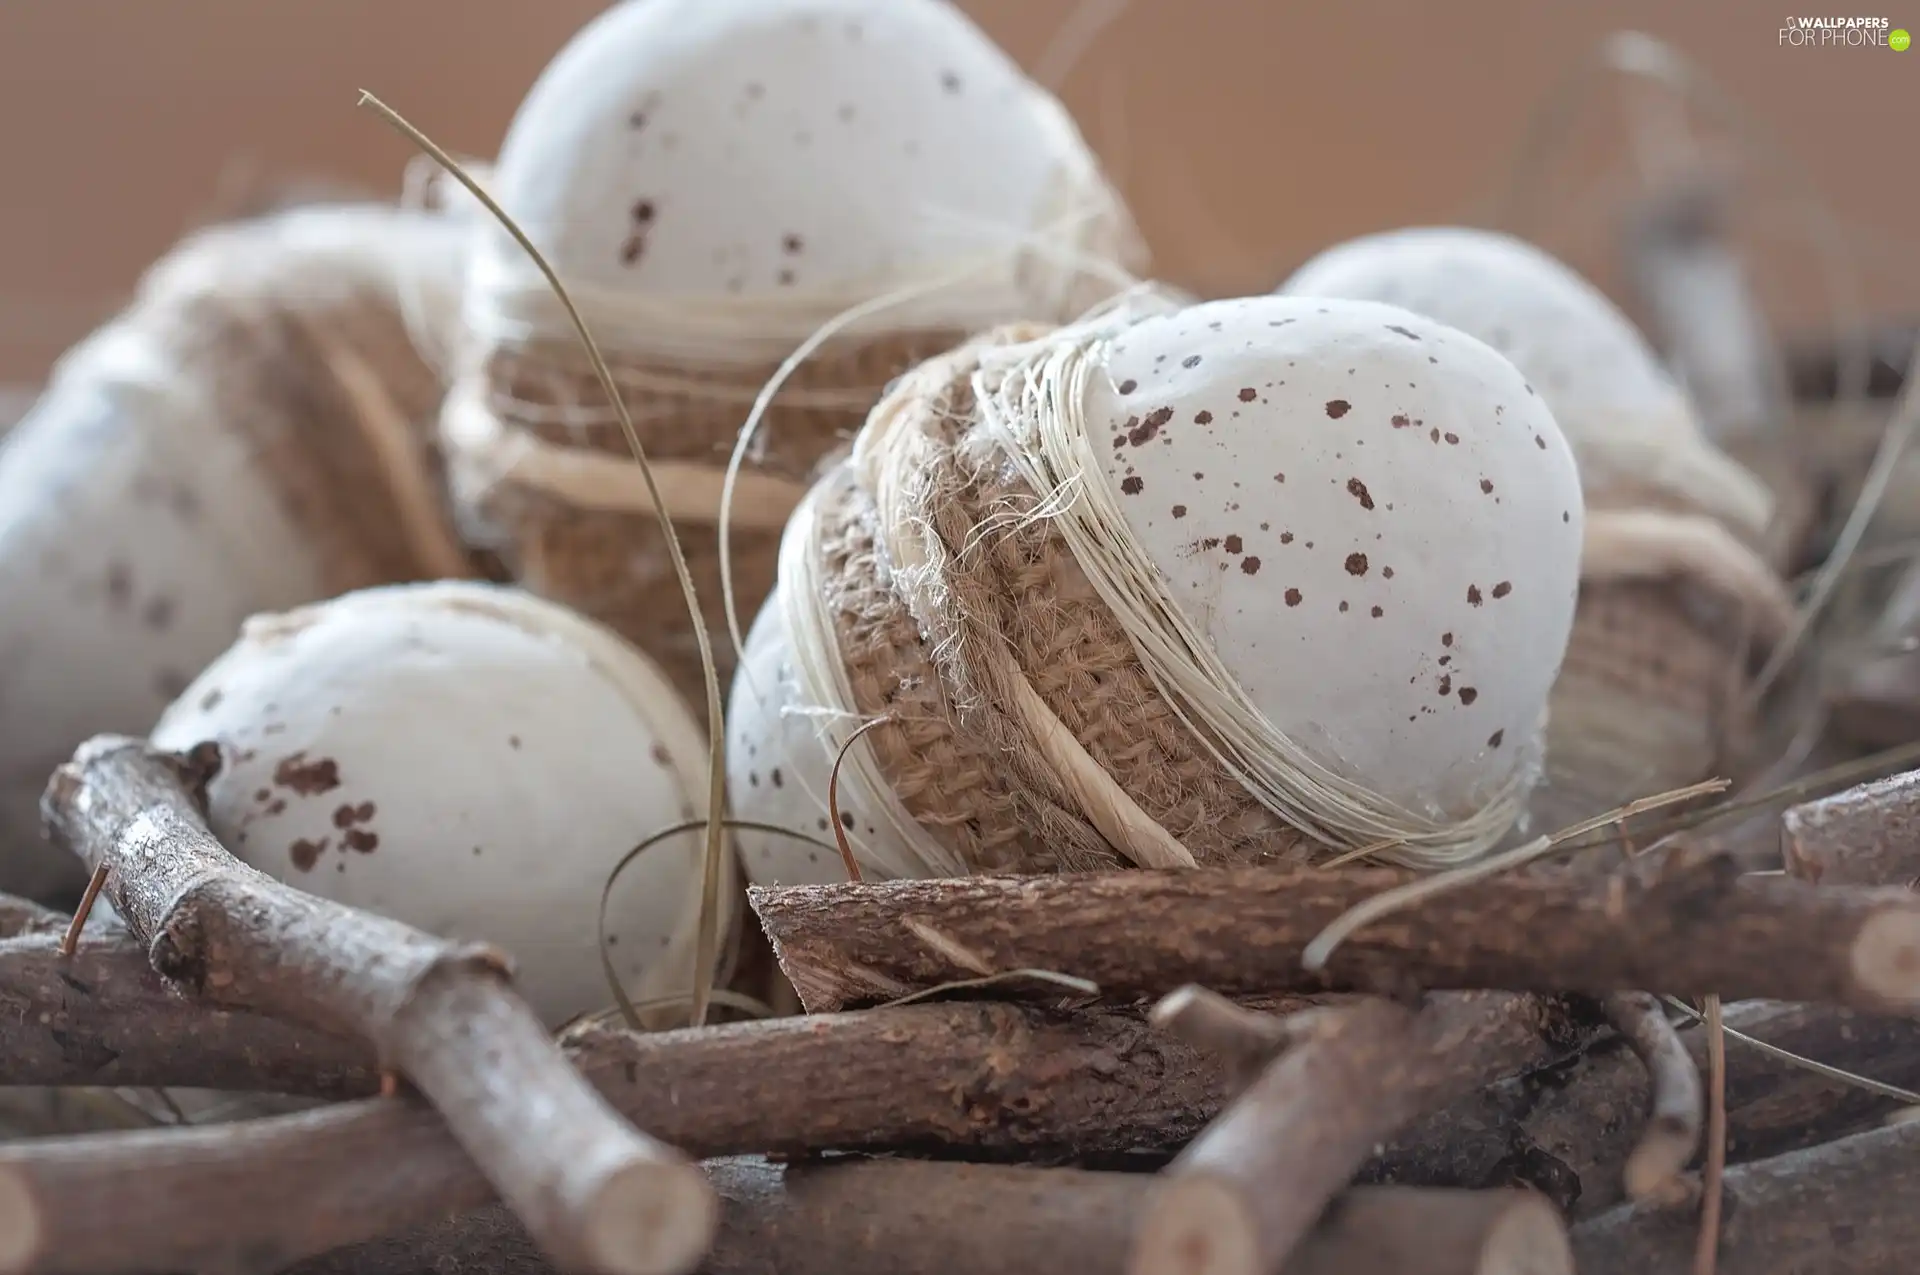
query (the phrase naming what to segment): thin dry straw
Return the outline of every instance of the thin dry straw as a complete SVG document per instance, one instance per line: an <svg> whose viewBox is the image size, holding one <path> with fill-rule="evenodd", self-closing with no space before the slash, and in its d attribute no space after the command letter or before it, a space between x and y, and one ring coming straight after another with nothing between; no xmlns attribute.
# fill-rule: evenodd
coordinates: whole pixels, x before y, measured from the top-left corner
<svg viewBox="0 0 1920 1275"><path fill-rule="evenodd" d="M459 164L427 136L368 91L362 90L359 105L371 107L461 183L519 244L546 279L573 322L586 353L607 394L619 411L623 434L644 479L689 612L705 678L709 739L709 808L691 1010L693 1026L705 1023L712 990L711 981L718 954L719 881L725 852L724 813L727 808L724 761L725 724L715 659L687 562L635 428L597 344L552 267L518 225Z"/></svg>
<svg viewBox="0 0 1920 1275"><path fill-rule="evenodd" d="M1107 260L1077 246L1087 228L1105 218L1124 215L1112 193L1103 186L1099 191L1075 190L1068 213L1048 227L1026 232L1004 227L984 227L1004 237L1005 252L859 302L826 319L788 353L756 397L739 432L726 469L718 528L718 554L725 616L736 657L744 657L744 640L733 579L730 531L734 491L753 437L776 395L791 376L830 339L856 324L919 300L938 297L987 269L1005 266L1009 255L1029 250L1057 267L1066 267L1064 278L1071 280L1074 271L1085 271L1104 278L1119 291L1135 287L1141 282L1119 262ZM1098 174L1088 174L1089 186L1099 181Z"/></svg>
<svg viewBox="0 0 1920 1275"><path fill-rule="evenodd" d="M1817 573L1788 635L1776 645L1749 691L1750 698L1757 703L1787 665L1797 647L1820 614L1847 569L1850 558L1858 548L1920 424L1920 342L1916 343L1909 360L1902 395L1893 418L1886 428L1857 499L1827 559Z"/></svg>
<svg viewBox="0 0 1920 1275"><path fill-rule="evenodd" d="M1302 954L1302 968L1314 973L1322 969L1339 944L1366 925L1455 888L1492 877L1534 861L1579 836L1614 825L1646 811L1725 791L1730 782L1716 778L1640 799L1575 824L1555 834L1539 837L1518 847L1459 868L1420 878L1374 895L1340 915L1307 945Z"/></svg>

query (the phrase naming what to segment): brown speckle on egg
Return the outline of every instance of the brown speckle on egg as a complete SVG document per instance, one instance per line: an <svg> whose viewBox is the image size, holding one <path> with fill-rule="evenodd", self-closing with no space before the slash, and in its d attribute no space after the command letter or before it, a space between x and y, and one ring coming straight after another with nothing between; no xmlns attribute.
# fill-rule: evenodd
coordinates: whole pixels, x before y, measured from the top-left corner
<svg viewBox="0 0 1920 1275"><path fill-rule="evenodd" d="M1446 432L1443 436L1446 442L1450 445L1457 445L1460 441L1459 436L1452 432Z"/></svg>
<svg viewBox="0 0 1920 1275"><path fill-rule="evenodd" d="M1229 534L1224 539L1224 547L1228 553L1237 555L1243 553L1243 544L1242 537L1236 534Z"/></svg>
<svg viewBox="0 0 1920 1275"><path fill-rule="evenodd" d="M1201 425L1207 425L1211 424L1214 418L1211 412L1203 409L1197 412L1194 417L1194 423Z"/></svg>
<svg viewBox="0 0 1920 1275"><path fill-rule="evenodd" d="M1130 378L1119 383L1117 390L1118 394L1124 396L1133 394L1137 388L1137 381Z"/></svg>
<svg viewBox="0 0 1920 1275"><path fill-rule="evenodd" d="M1485 494L1491 494L1494 489L1494 484L1486 478L1482 478L1479 483L1480 490Z"/></svg>
<svg viewBox="0 0 1920 1275"><path fill-rule="evenodd" d="M370 830L359 828L354 828L344 833L342 838L343 844L346 848L358 853L372 853L380 844L378 835Z"/></svg>
<svg viewBox="0 0 1920 1275"><path fill-rule="evenodd" d="M1189 508L1183 504L1177 504L1171 507L1171 516L1177 519L1186 517Z"/></svg>
<svg viewBox="0 0 1920 1275"><path fill-rule="evenodd" d="M1372 618L1382 618L1384 612L1382 606L1375 605L1370 608L1370 614Z"/></svg>
<svg viewBox="0 0 1920 1275"><path fill-rule="evenodd" d="M1452 689L1451 674L1443 674L1438 684L1438 692L1440 696L1444 697L1450 694Z"/></svg>
<svg viewBox="0 0 1920 1275"><path fill-rule="evenodd" d="M302 838L294 840L289 847L289 857L295 868L302 872L310 872L316 865L320 856L328 847L328 838L322 838L317 841Z"/></svg>
<svg viewBox="0 0 1920 1275"><path fill-rule="evenodd" d="M1366 485L1357 477L1352 477L1347 481L1346 489L1360 504L1362 508L1370 511L1376 508Z"/></svg>
<svg viewBox="0 0 1920 1275"><path fill-rule="evenodd" d="M1326 414L1331 418L1338 419L1344 416L1350 410L1351 405L1347 400L1336 399L1326 402L1325 407Z"/></svg>
<svg viewBox="0 0 1920 1275"><path fill-rule="evenodd" d="M1261 568L1261 559L1256 555L1248 555L1241 561L1241 569L1243 573L1250 576L1256 574Z"/></svg>
<svg viewBox="0 0 1920 1275"><path fill-rule="evenodd" d="M1463 705L1471 705L1477 698L1477 689L1472 687L1462 687L1458 694L1459 702Z"/></svg>
<svg viewBox="0 0 1920 1275"><path fill-rule="evenodd" d="M1510 581L1503 581L1494 585L1491 591L1492 598L1500 599L1510 595L1512 588Z"/></svg>
<svg viewBox="0 0 1920 1275"><path fill-rule="evenodd" d="M1344 565L1348 574L1358 577L1366 575L1369 568L1369 562L1366 554L1357 552L1347 555Z"/></svg>
<svg viewBox="0 0 1920 1275"><path fill-rule="evenodd" d="M1387 325L1386 330L1416 341L1420 340L1419 336L1404 327L1397 325Z"/></svg>
<svg viewBox="0 0 1920 1275"><path fill-rule="evenodd" d="M314 796L341 786L337 761L330 758L308 760L306 753L301 750L284 758L276 765L271 778L275 785L288 789L301 796Z"/></svg>
<svg viewBox="0 0 1920 1275"><path fill-rule="evenodd" d="M1476 607L1482 605L1482 595L1478 585L1469 585L1467 592L1467 600L1469 605Z"/></svg>
<svg viewBox="0 0 1920 1275"><path fill-rule="evenodd" d="M1126 477L1121 484L1122 493L1131 495L1138 494L1143 490L1144 482L1140 476Z"/></svg>
<svg viewBox="0 0 1920 1275"><path fill-rule="evenodd" d="M1284 603L1289 607L1297 607L1302 601L1301 591L1297 588L1288 588L1284 595Z"/></svg>

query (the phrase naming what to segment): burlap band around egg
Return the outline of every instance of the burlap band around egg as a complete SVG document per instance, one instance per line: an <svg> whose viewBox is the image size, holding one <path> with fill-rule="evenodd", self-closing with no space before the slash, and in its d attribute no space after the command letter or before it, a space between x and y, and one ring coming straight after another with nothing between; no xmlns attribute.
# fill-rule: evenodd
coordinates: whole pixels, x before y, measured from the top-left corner
<svg viewBox="0 0 1920 1275"><path fill-rule="evenodd" d="M1720 775L1740 782L1753 764L1760 709L1750 701L1753 670L1790 631L1795 610L1786 586L1751 548L1710 516L1657 509L1589 509L1585 528L1580 600L1566 657L1553 691L1545 774L1529 805L1533 831L1549 830L1617 808L1624 803Z"/></svg>
<svg viewBox="0 0 1920 1275"><path fill-rule="evenodd" d="M414 349L394 295L399 281L384 277L381 255L369 248L365 286L350 286L334 258L277 242L271 221L216 229L170 261L114 326L112 340L146 341L157 358L175 369L168 392L185 392L176 381L191 376L197 400L180 408L244 438L285 507L320 550L325 586L334 593L394 581L467 576L473 574L441 496L431 425L441 395L438 377ZM152 359L129 351L129 368Z"/></svg>
<svg viewBox="0 0 1920 1275"><path fill-rule="evenodd" d="M1282 781L1307 791L1327 779L1228 749L1194 700L1178 701L1167 687L1190 685L1200 671L1151 668L1112 601L1110 574L1145 553L1121 527L1067 519L1094 502L1054 500L1030 479L1040 454L1026 426L1064 437L1058 422L1039 422L1017 391L1048 358L1061 357L1066 376L1054 389L1075 385L1102 333L1096 321L1071 337L1025 326L996 331L908 374L873 411L849 462L816 487L790 524L782 551L779 599L799 710L827 723L821 745L836 754L859 724L885 718L845 748L840 805L889 824L885 837L850 829L857 851L884 875L916 876L1302 860L1388 841L1379 857L1428 866L1472 857L1497 844L1517 817L1529 773L1519 770L1471 828L1417 822L1350 781L1334 801L1317 792L1291 806L1272 791ZM1429 841L1382 836L1397 820ZM1048 473L1072 462L1053 447ZM1076 401L1071 387L1042 401Z"/></svg>
<svg viewBox="0 0 1920 1275"><path fill-rule="evenodd" d="M520 584L608 625L664 665L677 690L692 703L705 702L705 683L697 642L648 487L618 418L577 344L547 343L529 347L475 348L446 396L440 431L454 503L469 542L498 553ZM832 343L800 363L773 396L728 502L723 502L727 460L756 397L776 371L778 362L749 368L677 367L616 352L608 360L693 576L709 633L727 632L719 558L723 504L737 610L751 616L772 589L781 533L823 456L844 445L893 376L961 339L952 331L913 331ZM735 653L724 639L713 645L723 684L731 675Z"/></svg>

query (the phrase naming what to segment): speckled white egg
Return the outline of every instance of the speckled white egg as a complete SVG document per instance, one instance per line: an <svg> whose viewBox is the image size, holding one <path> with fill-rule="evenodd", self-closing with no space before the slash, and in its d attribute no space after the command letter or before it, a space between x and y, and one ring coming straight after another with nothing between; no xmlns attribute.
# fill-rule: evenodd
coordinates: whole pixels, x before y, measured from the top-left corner
<svg viewBox="0 0 1920 1275"><path fill-rule="evenodd" d="M704 733L652 662L608 630L518 589L447 582L365 590L288 613L251 619L237 642L173 702L152 735L157 744L183 750L209 738L219 742L225 764L210 789L212 828L227 847L254 867L303 890L444 935L496 943L515 957L524 994L552 1025L612 1002L595 949L597 907L604 883L620 859L646 836L704 813ZM692 831L651 848L626 868L609 902L607 931L613 965L636 996L685 992L689 982L702 838ZM723 898L734 898L729 862Z"/></svg>
<svg viewBox="0 0 1920 1275"><path fill-rule="evenodd" d="M955 6L943 0L624 0L586 25L546 68L521 105L503 142L491 183L497 197L568 280L604 288L667 295L765 294L878 280L1006 244L1059 214L1063 183L1100 189L1095 164L1070 117ZM524 253L497 228L487 228L476 277L525 274ZM1115 237L1131 240L1131 224L1114 204Z"/></svg>
<svg viewBox="0 0 1920 1275"><path fill-rule="evenodd" d="M791 665L786 621L777 587L749 629L740 669L732 684L728 717L728 787L737 815L833 843L827 798L834 750L821 734L822 722L810 713L792 711L801 701ZM828 884L849 879L842 859L830 849L797 838L742 828L735 833L741 866L748 880L758 885ZM893 848L875 842L879 831L868 828L861 844L885 858ZM860 816L846 791L841 794L844 817L851 822Z"/></svg>
<svg viewBox="0 0 1920 1275"><path fill-rule="evenodd" d="M1760 534L1772 512L1772 496L1760 481L1711 446L1685 393L1667 372L1642 334L1597 287L1536 245L1506 234L1469 227L1412 227L1355 238L1320 253L1278 288L1283 294L1372 300L1399 305L1468 332L1507 356L1547 400L1580 461L1590 501L1604 504L1613 489L1665 485L1678 489L1697 506L1751 537Z"/></svg>
<svg viewBox="0 0 1920 1275"><path fill-rule="evenodd" d="M1278 296L1208 303L1138 323L1112 340L1089 390L1087 425L1124 518L1187 615L1200 623L1229 674L1277 729L1331 768L1410 809L1465 816L1529 760L1572 626L1584 519L1581 489L1572 455L1546 404L1509 360L1470 335L1393 306Z"/></svg>

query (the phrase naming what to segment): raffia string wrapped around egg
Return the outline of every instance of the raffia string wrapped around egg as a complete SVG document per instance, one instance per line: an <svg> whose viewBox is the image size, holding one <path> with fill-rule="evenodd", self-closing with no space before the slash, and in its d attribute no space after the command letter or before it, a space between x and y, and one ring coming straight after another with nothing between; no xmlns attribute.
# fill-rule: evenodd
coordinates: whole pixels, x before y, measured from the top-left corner
<svg viewBox="0 0 1920 1275"><path fill-rule="evenodd" d="M370 204L301 207L198 231L149 270L129 308L62 358L43 397L0 446L0 718L0 888L48 900L71 896L85 879L79 863L40 842L38 800L48 776L84 738L99 732L142 733L207 661L228 645L246 616L381 582L468 573L443 497L431 438L442 386L409 340L409 327L454 321L462 241L442 220ZM402 286L414 300L414 324L402 321Z"/></svg>
<svg viewBox="0 0 1920 1275"><path fill-rule="evenodd" d="M739 816L821 835L831 764L846 746L837 801L862 875L900 877L1302 859L1391 841L1382 857L1428 867L1473 858L1506 836L1536 775L1542 714L1572 619L1583 513L1573 461L1548 411L1507 361L1475 339L1391 306L1259 297L1179 308L1119 305L1066 329L1005 328L915 368L874 408L847 461L816 484L784 538L778 587L756 621L733 693L728 744L730 791ZM739 833L747 875L761 883L843 879L838 857L776 836Z"/></svg>
<svg viewBox="0 0 1920 1275"><path fill-rule="evenodd" d="M1756 765L1761 727L1752 696L1753 677L1793 621L1792 597L1767 560L1774 500L1764 484L1714 447L1701 430L1687 396L1664 370L1640 333L1597 288L1541 249L1508 235L1463 228L1406 229L1356 239L1328 250L1305 265L1279 290L1290 295L1371 299L1398 304L1474 334L1507 354L1546 400L1578 458L1588 512L1579 609L1565 665L1553 695L1546 782L1539 787L1532 814L1547 829L1606 811L1629 800L1719 775L1741 779Z"/></svg>
<svg viewBox="0 0 1920 1275"><path fill-rule="evenodd" d="M851 435L893 375L985 326L1021 319L1064 320L1124 285L1142 257L1133 224L1065 111L947 0L625 0L586 25L546 69L519 109L492 170L491 190L555 268L610 362L674 520L713 628L721 629L720 520L726 462L757 399L788 358L804 354L772 398L729 505L727 542L739 614L751 614L772 584L780 532L820 458ZM442 424L469 538L500 553L521 583L606 621L661 660L690 696L703 686L696 646L646 489L567 315L521 247L492 224L481 229L465 295L466 343ZM721 675L731 673L732 649L721 642Z"/></svg>

